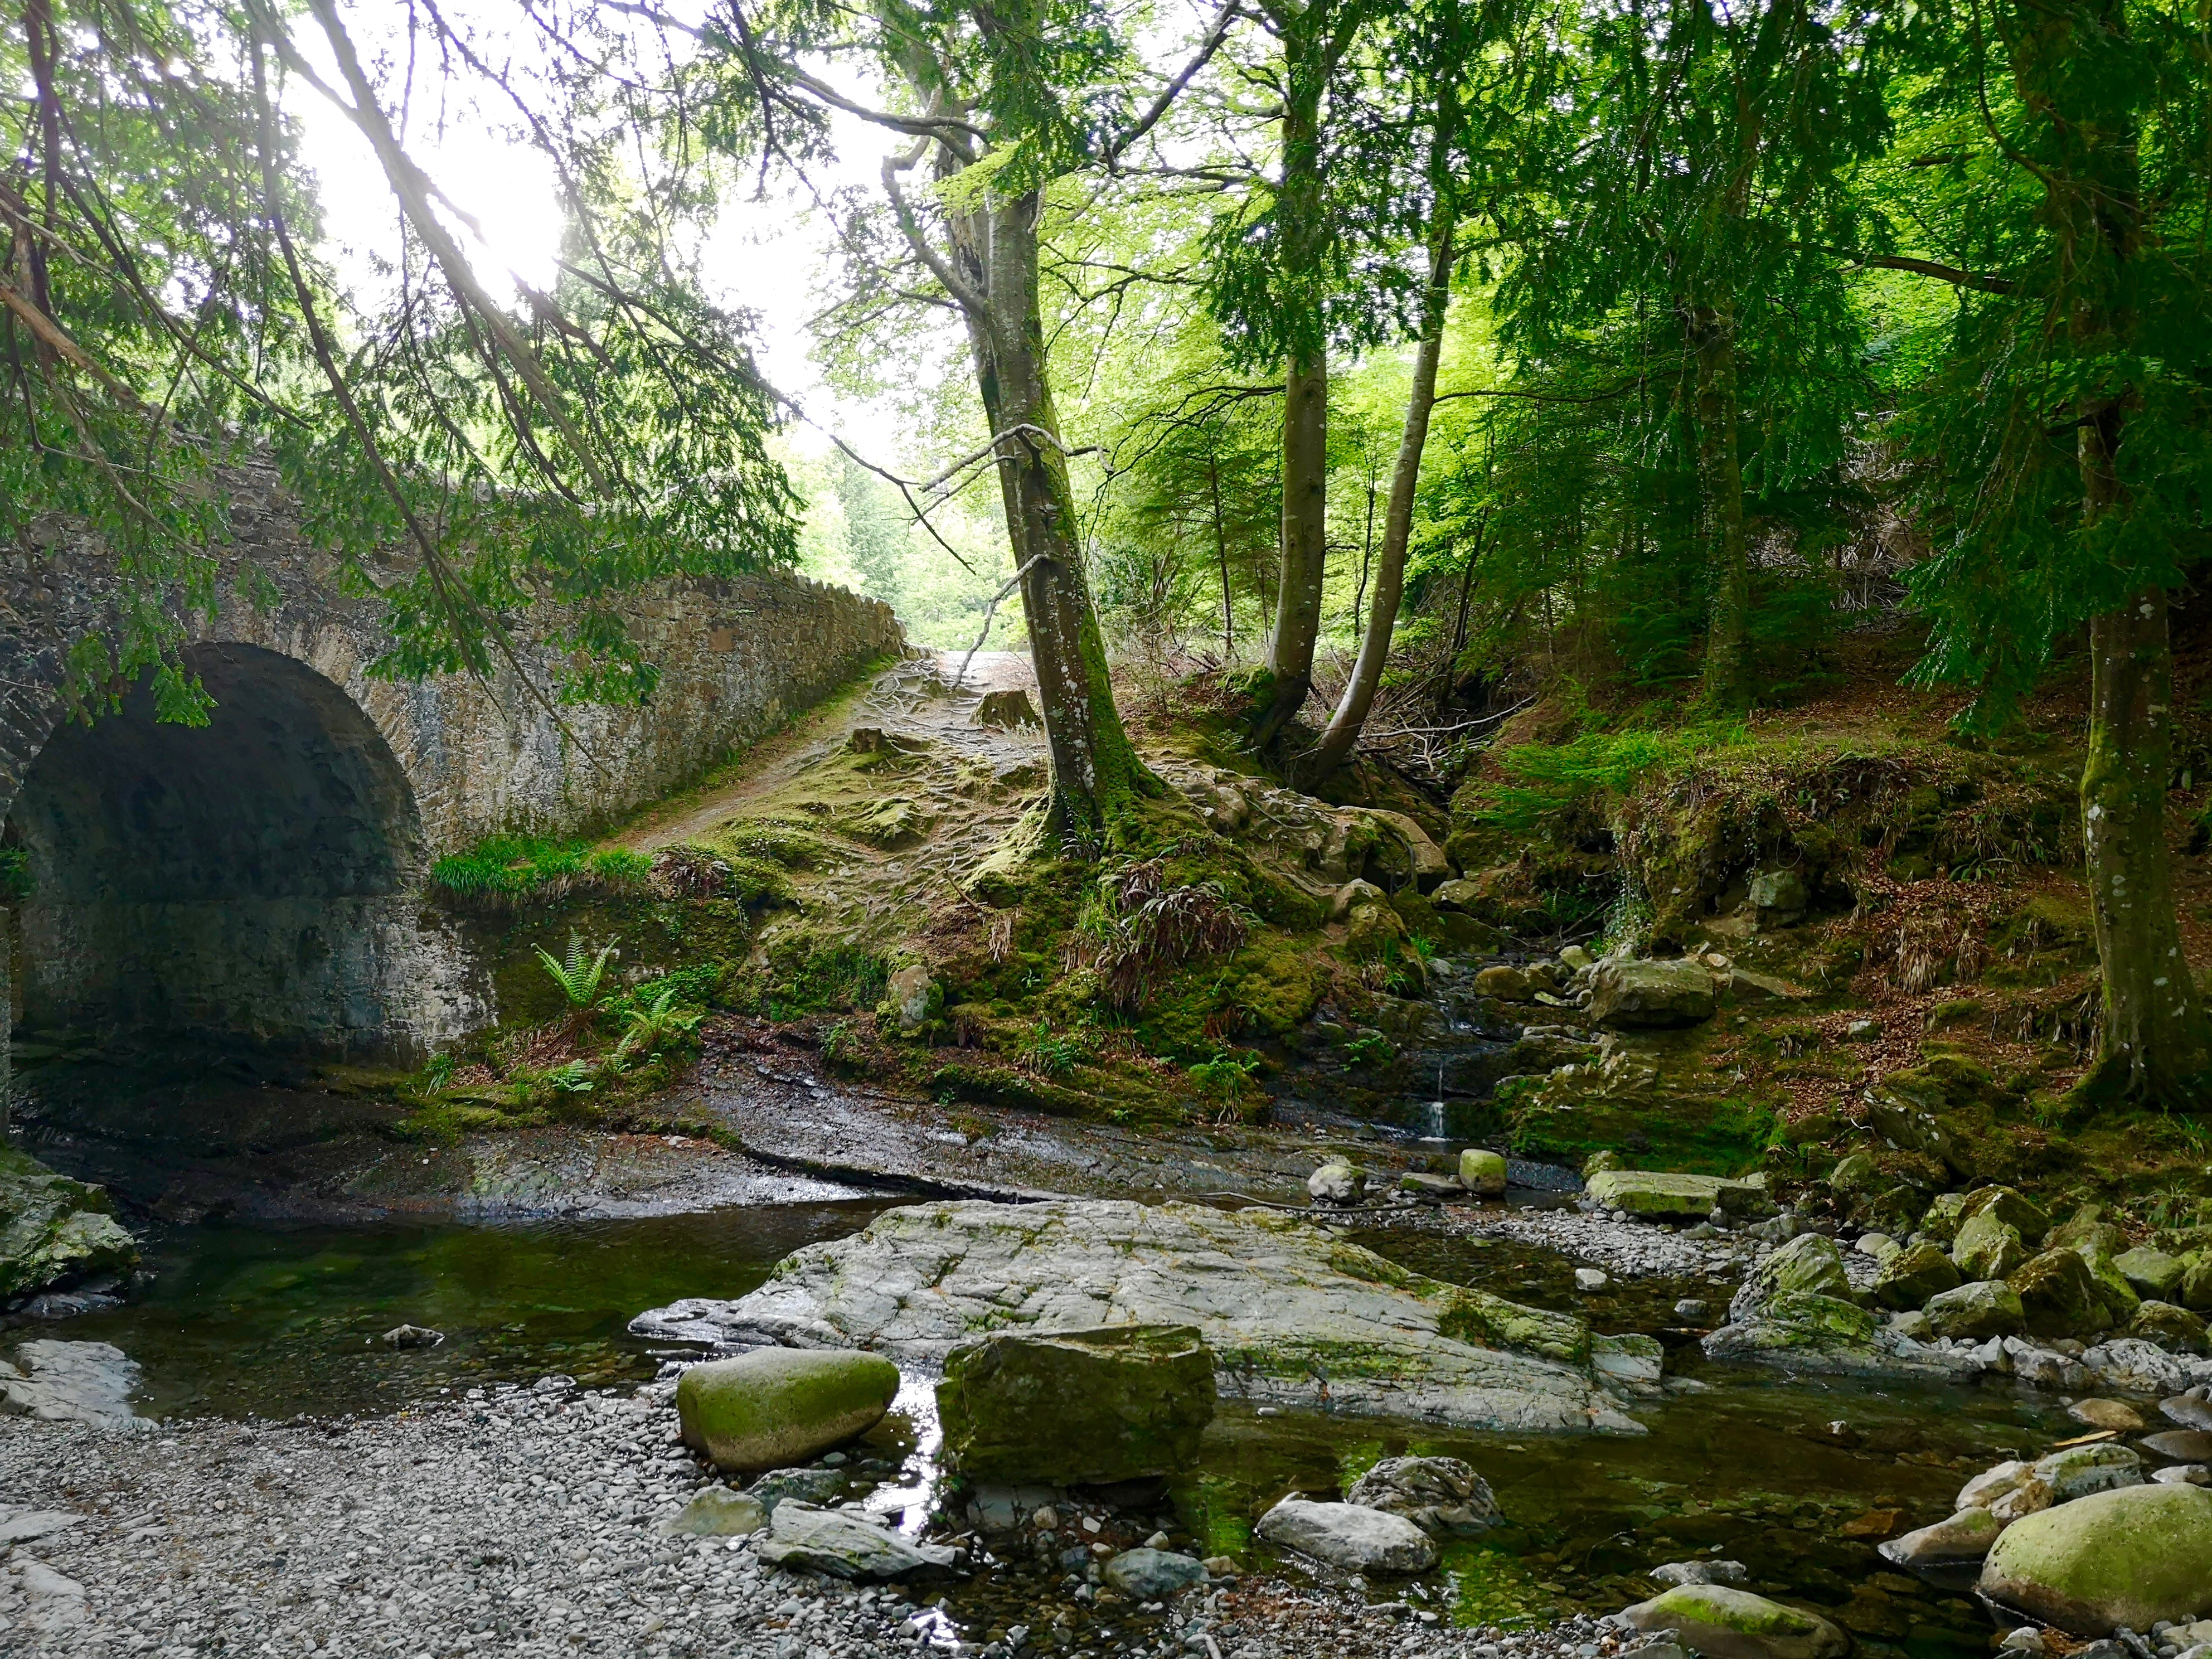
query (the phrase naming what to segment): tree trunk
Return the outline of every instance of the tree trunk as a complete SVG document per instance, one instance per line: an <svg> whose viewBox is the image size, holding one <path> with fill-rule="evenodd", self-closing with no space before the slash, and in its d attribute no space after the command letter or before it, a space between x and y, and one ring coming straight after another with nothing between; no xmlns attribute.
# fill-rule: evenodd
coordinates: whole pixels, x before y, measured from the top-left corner
<svg viewBox="0 0 2212 1659"><path fill-rule="evenodd" d="M2088 752L2081 782L2085 849L2104 984L2101 1042L2094 1087L2171 1105L2204 1105L2212 1057L2205 1022L2181 947L2169 879L2165 803L2169 779L2172 665L2165 593L2151 587L2091 623L2093 688ZM2084 429L2085 473L2094 435Z"/></svg>
<svg viewBox="0 0 2212 1659"><path fill-rule="evenodd" d="M1225 658L1233 658L1235 648L1233 604L1230 567L1220 495L1218 454L1209 447L1208 456L1209 485L1216 550L1221 583L1224 647Z"/></svg>
<svg viewBox="0 0 2212 1659"><path fill-rule="evenodd" d="M2212 1103L2212 1036L2182 951L2170 881L2165 810L2171 763L2172 654L2164 588L2149 581L2091 623L2092 691L2087 754L2081 784L2085 853L2103 980L2099 1061L2081 1087L2089 1098L2120 1094L2167 1107L2201 1110ZM2097 41L2125 36L2128 19L2120 0L2059 0L2006 13L2017 88L2030 115L2055 251L2069 345L2080 360L2127 361L2138 349L2129 287L2142 233L2136 87L2119 76L2088 73L2084 61ZM2126 537L2092 536L2097 526L2136 510L2118 465L2134 387L2108 386L2100 375L2078 406L2077 459L2082 488L2082 556L2108 558Z"/></svg>
<svg viewBox="0 0 2212 1659"><path fill-rule="evenodd" d="M1267 654L1268 700L1255 723L1255 739L1268 746L1302 708L1311 689L1312 662L1320 629L1326 562L1328 361L1323 314L1325 231L1322 184L1321 106L1329 65L1323 37L1328 7L1313 0L1296 26L1284 33L1285 93L1281 125L1283 154L1277 207L1282 304L1290 313L1283 440L1280 574Z"/></svg>
<svg viewBox="0 0 2212 1659"><path fill-rule="evenodd" d="M1352 674L1320 741L1300 769L1310 781L1326 777L1349 757L1370 711L1388 660L1401 602L1419 477L1433 406L1449 301L1455 220L1451 208L1440 205L1431 234L1430 268L1419 340L1401 446L1395 468L1370 617Z"/></svg>
<svg viewBox="0 0 2212 1659"><path fill-rule="evenodd" d="M1692 311L1690 320L1696 368L1696 410L1700 485L1714 574L1703 680L1703 700L1713 708L1732 711L1747 708L1751 699L1746 634L1750 605L1748 559L1738 434L1738 381L1733 317L1724 311L1701 305Z"/></svg>
<svg viewBox="0 0 2212 1659"><path fill-rule="evenodd" d="M988 315L968 318L979 388L991 430L1000 436L997 464L1053 769L1050 823L1066 852L1092 859L1112 842L1114 827L1135 796L1152 792L1152 780L1127 738L1113 699L1106 657L1073 532L1077 516L1046 366L1037 282L1039 196L1034 191L984 211L978 246L963 250L979 273Z"/></svg>

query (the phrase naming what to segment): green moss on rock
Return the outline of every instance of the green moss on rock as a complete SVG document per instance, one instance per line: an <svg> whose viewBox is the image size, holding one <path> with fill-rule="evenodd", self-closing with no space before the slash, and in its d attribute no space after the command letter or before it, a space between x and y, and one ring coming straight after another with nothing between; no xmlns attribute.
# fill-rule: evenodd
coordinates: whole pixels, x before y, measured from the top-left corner
<svg viewBox="0 0 2212 1659"><path fill-rule="evenodd" d="M1215 1410L1214 1358L1194 1328L1176 1326L1127 1325L1074 1331L999 1334L951 1352L937 1395L948 1465L969 1478L1062 1485L1108 1482L1181 1472L1195 1462L1200 1437Z"/></svg>
<svg viewBox="0 0 2212 1659"><path fill-rule="evenodd" d="M685 1371L678 1384L676 1401L684 1442L726 1472L752 1473L803 1462L865 1432L884 1417L899 1388L896 1366L878 1356L860 1352L763 1349L734 1358L700 1364Z"/></svg>

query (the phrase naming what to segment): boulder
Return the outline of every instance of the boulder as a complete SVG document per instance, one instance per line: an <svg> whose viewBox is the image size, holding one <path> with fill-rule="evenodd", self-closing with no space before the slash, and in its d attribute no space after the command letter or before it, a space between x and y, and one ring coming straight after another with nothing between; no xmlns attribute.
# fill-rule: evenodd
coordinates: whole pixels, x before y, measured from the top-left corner
<svg viewBox="0 0 2212 1659"><path fill-rule="evenodd" d="M2127 1335L2152 1342L2172 1352L2203 1354L2207 1348L2207 1327L2203 1318L2169 1302L2146 1300L2140 1304L2128 1324Z"/></svg>
<svg viewBox="0 0 2212 1659"><path fill-rule="evenodd" d="M155 1424L132 1412L130 1400L142 1374L140 1366L112 1344L40 1339L20 1344L12 1365L0 1361L0 1410L52 1421L77 1422L108 1429L150 1430Z"/></svg>
<svg viewBox="0 0 2212 1659"><path fill-rule="evenodd" d="M1978 1188L1965 1195L1960 1214L1961 1223L1978 1216L1988 1214L2014 1229L2025 1243L2033 1244L2044 1239L2051 1226L2047 1212L2011 1187L1995 1185Z"/></svg>
<svg viewBox="0 0 2212 1659"><path fill-rule="evenodd" d="M2200 1431L2212 1431L2212 1400L2208 1400L2205 1389L2198 1388L2159 1401L2160 1410L2166 1419L2184 1428Z"/></svg>
<svg viewBox="0 0 2212 1659"><path fill-rule="evenodd" d="M2032 1479L2049 1486L2052 1504L2068 1504L2094 1493L2142 1484L2141 1459L2133 1449L2113 1442L2067 1448L2047 1455L2032 1465Z"/></svg>
<svg viewBox="0 0 2212 1659"><path fill-rule="evenodd" d="M725 1471L750 1473L803 1462L871 1429L884 1416L899 1389L898 1370L891 1362L872 1354L764 1348L729 1359L711 1361L687 1369L678 1383L676 1399L684 1443Z"/></svg>
<svg viewBox="0 0 2212 1659"><path fill-rule="evenodd" d="M2178 1292L2178 1298L2181 1305L2193 1311L2212 1313L2212 1252L2207 1252L2186 1268Z"/></svg>
<svg viewBox="0 0 2212 1659"><path fill-rule="evenodd" d="M2124 1231L2106 1219L2104 1206L2093 1202L2080 1206L2073 1216L2052 1230L2044 1241L2048 1248L2079 1249L2087 1253L2117 1255L2129 1249Z"/></svg>
<svg viewBox="0 0 2212 1659"><path fill-rule="evenodd" d="M2212 1489L2160 1483L2098 1492L2018 1521L2003 1533L1985 1560L1978 1588L1993 1601L2081 1637L2107 1637L2119 1626L2146 1632L2155 1623L2186 1621L2212 1613Z"/></svg>
<svg viewBox="0 0 2212 1659"><path fill-rule="evenodd" d="M1656 1598L1629 1607L1616 1618L1635 1631L1652 1634L1670 1634L1705 1659L1842 1659L1851 1645L1843 1632L1826 1619L1748 1592L1718 1585L1683 1585L1668 1589Z"/></svg>
<svg viewBox="0 0 2212 1659"><path fill-rule="evenodd" d="M2008 1282L2021 1297L2025 1329L2030 1334L2046 1338L2078 1337L2086 1340L2110 1328L2112 1321L2101 1298L2098 1285L2082 1256L2072 1250L2059 1248L2030 1258L2008 1276Z"/></svg>
<svg viewBox="0 0 2212 1659"><path fill-rule="evenodd" d="M1830 1171L1827 1178L1830 1188L1838 1197L1848 1198L1870 1189L1880 1177L1878 1167L1870 1155L1862 1151L1848 1154Z"/></svg>
<svg viewBox="0 0 2212 1659"><path fill-rule="evenodd" d="M937 1393L946 1466L973 1480L1103 1484L1176 1472L1194 1463L1200 1437L1215 1412L1214 1358L1198 1331L1190 1326L1121 1325L1074 1331L995 1334L950 1353Z"/></svg>
<svg viewBox="0 0 2212 1659"><path fill-rule="evenodd" d="M2006 1526L1984 1506L1966 1508L1946 1519L1881 1543L1876 1547L1882 1557L1908 1570L1979 1560L1985 1557Z"/></svg>
<svg viewBox="0 0 2212 1659"><path fill-rule="evenodd" d="M807 1570L848 1580L910 1582L952 1577L961 1565L961 1552L956 1548L918 1543L872 1522L840 1512L823 1510L791 1498L776 1506L765 1538L757 1547L757 1559L769 1565Z"/></svg>
<svg viewBox="0 0 2212 1659"><path fill-rule="evenodd" d="M889 975L884 1000L901 1030L909 1032L916 1031L935 1017L943 1006L943 993L927 966L920 963L907 963Z"/></svg>
<svg viewBox="0 0 2212 1659"><path fill-rule="evenodd" d="M1777 1294L1797 1292L1848 1301L1853 1293L1840 1252L1833 1241L1816 1233L1806 1233L1789 1241L1751 1270L1730 1302L1729 1319L1741 1322L1757 1316Z"/></svg>
<svg viewBox="0 0 2212 1659"><path fill-rule="evenodd" d="M1328 919L1333 922L1345 922L1354 910L1371 905L1388 906L1388 896L1378 887L1364 880L1352 880L1340 886L1332 897Z"/></svg>
<svg viewBox="0 0 2212 1659"><path fill-rule="evenodd" d="M1589 1017L1598 1024L1617 1029L1681 1027L1711 1019L1717 1006L1712 974L1696 958L1662 961L1607 958L1592 971Z"/></svg>
<svg viewBox="0 0 2212 1659"><path fill-rule="evenodd" d="M759 1288L736 1300L691 1298L637 1316L629 1328L641 1338L727 1346L781 1342L821 1349L867 1347L925 1368L940 1364L951 1350L987 1334L1085 1329L1109 1324L1194 1325L1215 1355L1218 1391L1247 1401L1494 1430L1644 1432L1594 1376L1587 1323L1422 1276L1291 1215L1254 1208L1234 1212L1194 1204L1060 1199L1023 1205L946 1200L886 1210L860 1232L796 1251Z"/></svg>
<svg viewBox="0 0 2212 1659"><path fill-rule="evenodd" d="M1748 900L1762 924L1788 925L1801 919L1810 907L1811 893L1802 876L1796 870L1780 869L1760 872L1753 876L1749 884Z"/></svg>
<svg viewBox="0 0 2212 1659"><path fill-rule="evenodd" d="M2112 1257L2113 1265L2139 1296L2146 1300L2172 1302L2187 1270L2180 1259L2147 1245L2127 1250Z"/></svg>
<svg viewBox="0 0 2212 1659"><path fill-rule="evenodd" d="M1399 1193L1425 1202L1438 1203L1459 1198L1466 1190L1456 1177L1419 1171L1407 1171L1401 1175L1398 1183Z"/></svg>
<svg viewBox="0 0 2212 1659"><path fill-rule="evenodd" d="M1882 1263L1874 1284L1875 1295L1885 1306L1901 1310L1920 1308L1936 1295L1957 1287L1962 1282L1959 1271L1940 1245L1926 1242L1896 1251Z"/></svg>
<svg viewBox="0 0 2212 1659"><path fill-rule="evenodd" d="M1460 1156L1458 1175L1460 1183L1468 1192L1480 1196L1498 1196L1504 1192L1508 1183L1508 1167L1505 1158L1500 1153L1479 1148L1464 1149Z"/></svg>
<svg viewBox="0 0 2212 1659"><path fill-rule="evenodd" d="M1310 1174L1306 1183L1309 1194L1316 1203L1342 1207L1356 1205L1364 1197L1368 1176L1365 1171L1340 1158L1323 1164Z"/></svg>
<svg viewBox="0 0 2212 1659"><path fill-rule="evenodd" d="M1100 1570L1103 1582L1116 1591L1137 1601L1164 1601L1184 1590L1209 1583L1210 1575L1206 1565L1194 1557L1150 1548L1139 1548L1115 1554Z"/></svg>
<svg viewBox="0 0 2212 1659"><path fill-rule="evenodd" d="M10 1147L0 1143L0 1301L8 1301L40 1290L86 1279L127 1273L137 1267L139 1255L136 1241L111 1215L112 1201L103 1188L70 1180Z"/></svg>
<svg viewBox="0 0 2212 1659"><path fill-rule="evenodd" d="M1367 962L1382 958L1393 947L1402 946L1408 936L1407 927L1396 911L1388 904L1370 902L1354 906L1346 921L1346 950L1353 961Z"/></svg>
<svg viewBox="0 0 2212 1659"><path fill-rule="evenodd" d="M1480 969L1474 977L1474 989L1478 995L1508 1003L1527 1002L1533 998L1534 990L1528 974L1518 967L1504 964L1496 964Z"/></svg>
<svg viewBox="0 0 2212 1659"><path fill-rule="evenodd" d="M1749 1215L1769 1204L1762 1184L1697 1175L1608 1170L1589 1178L1585 1191L1600 1209L1624 1211L1634 1218L1704 1221L1716 1207L1734 1214Z"/></svg>
<svg viewBox="0 0 2212 1659"><path fill-rule="evenodd" d="M1442 882L1430 895L1431 901L1441 910L1479 915L1484 909L1484 890L1478 883L1462 878L1454 878Z"/></svg>
<svg viewBox="0 0 2212 1659"><path fill-rule="evenodd" d="M1400 1515L1352 1503L1317 1503L1294 1497L1284 1499L1260 1518L1255 1531L1261 1539L1347 1571L1415 1573L1434 1565L1439 1555L1435 1542L1417 1524Z"/></svg>
<svg viewBox="0 0 2212 1659"><path fill-rule="evenodd" d="M1951 1259L1964 1278L1973 1281L2005 1279L2026 1262L2030 1254L2019 1231L1989 1209L1965 1219L1952 1245Z"/></svg>
<svg viewBox="0 0 2212 1659"><path fill-rule="evenodd" d="M2017 1334L2022 1328L2023 1315L2020 1296L2001 1280L1970 1282L1932 1297L1924 1310L1935 1336L1978 1341L1991 1337Z"/></svg>
<svg viewBox="0 0 2212 1659"><path fill-rule="evenodd" d="M1967 1194L1961 1193L1945 1193L1936 1196L1929 1206L1921 1220L1920 1230L1929 1238L1941 1241L1948 1247L1955 1237L1963 1220Z"/></svg>
<svg viewBox="0 0 2212 1659"><path fill-rule="evenodd" d="M2146 1427L2144 1419L2137 1411L2120 1401L2100 1397L2077 1399L2068 1409L2068 1415L2093 1429L2125 1433L2139 1432Z"/></svg>
<svg viewBox="0 0 2212 1659"><path fill-rule="evenodd" d="M2131 1320L2142 1298L2118 1268L2113 1255L2083 1246L2076 1248L2098 1288L2100 1297L2115 1324L2124 1324Z"/></svg>
<svg viewBox="0 0 2212 1659"><path fill-rule="evenodd" d="M747 1494L761 1504L765 1513L771 1515L783 1502L795 1500L817 1508L831 1505L844 1496L852 1483L847 1470L840 1468L803 1468L775 1471L757 1480L747 1489Z"/></svg>
<svg viewBox="0 0 2212 1659"><path fill-rule="evenodd" d="M1478 1534L1500 1524L1501 1517L1489 1485L1464 1462L1450 1457L1403 1456L1383 1459L1360 1477L1346 1493L1346 1502L1401 1516L1432 1535Z"/></svg>
<svg viewBox="0 0 2212 1659"><path fill-rule="evenodd" d="M744 1535L757 1532L769 1523L769 1511L757 1496L717 1485L701 1491L678 1513L660 1523L658 1531L664 1537L715 1537Z"/></svg>
<svg viewBox="0 0 2212 1659"><path fill-rule="evenodd" d="M1649 1570L1645 1577L1668 1588L1683 1585L1741 1585L1749 1576L1746 1565L1735 1560L1709 1559L1662 1564Z"/></svg>
<svg viewBox="0 0 2212 1659"><path fill-rule="evenodd" d="M2212 1431L2184 1429L2162 1431L2147 1436L2139 1443L2142 1448L2163 1459L2181 1463L2212 1462Z"/></svg>
<svg viewBox="0 0 2212 1659"><path fill-rule="evenodd" d="M1864 1345L1871 1342L1879 1329L1875 1314L1841 1297L1803 1291L1783 1291L1770 1298L1760 1312L1764 1319L1803 1330L1812 1340L1826 1344Z"/></svg>

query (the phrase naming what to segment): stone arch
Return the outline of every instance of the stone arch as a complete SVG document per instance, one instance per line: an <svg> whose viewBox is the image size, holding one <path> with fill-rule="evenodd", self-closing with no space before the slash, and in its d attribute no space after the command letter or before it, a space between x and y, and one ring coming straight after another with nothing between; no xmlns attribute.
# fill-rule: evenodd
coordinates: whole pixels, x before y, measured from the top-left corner
<svg viewBox="0 0 2212 1659"><path fill-rule="evenodd" d="M381 729L343 688L292 653L239 641L206 641L185 653L216 702L204 727L159 722L144 685L94 723L58 722L27 766L7 812L4 835L23 854L27 890L17 902L13 981L23 1025L242 1042L343 1054L407 1052L451 1027L460 966L419 923L420 886L428 864L422 822L410 776Z"/></svg>

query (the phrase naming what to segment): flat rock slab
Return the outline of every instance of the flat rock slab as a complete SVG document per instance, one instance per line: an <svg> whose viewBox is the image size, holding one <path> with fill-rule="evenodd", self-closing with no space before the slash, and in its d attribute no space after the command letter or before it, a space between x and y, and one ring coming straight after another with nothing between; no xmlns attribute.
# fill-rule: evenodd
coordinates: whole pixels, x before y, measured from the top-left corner
<svg viewBox="0 0 2212 1659"><path fill-rule="evenodd" d="M105 1343L37 1340L19 1345L14 1365L0 1362L0 1409L50 1420L80 1422L105 1429L151 1429L155 1424L132 1412L129 1398L139 1378L141 1369L119 1349Z"/></svg>
<svg viewBox="0 0 2212 1659"><path fill-rule="evenodd" d="M1586 1324L1418 1275L1287 1215L1181 1204L1056 1200L1024 1206L972 1201L929 1203L887 1211L859 1235L795 1252L761 1288L738 1300L689 1299L639 1316L629 1328L644 1338L742 1346L872 1348L913 1364L939 1366L951 1349L988 1331L1071 1331L1119 1323L1194 1326L1216 1357L1218 1389L1230 1397L1491 1429L1643 1432L1595 1376Z"/></svg>
<svg viewBox="0 0 2212 1659"><path fill-rule="evenodd" d="M940 1579L955 1576L960 1565L960 1552L951 1547L917 1543L873 1522L837 1512L821 1510L792 1499L776 1507L766 1539L757 1547L758 1559L771 1565L808 1570L845 1579L871 1581Z"/></svg>
<svg viewBox="0 0 2212 1659"><path fill-rule="evenodd" d="M1729 1213L1747 1213L1766 1202L1764 1183L1686 1174L1612 1170L1596 1173L1588 1180L1586 1192L1602 1209L1623 1211L1633 1217L1702 1220L1717 1207Z"/></svg>

